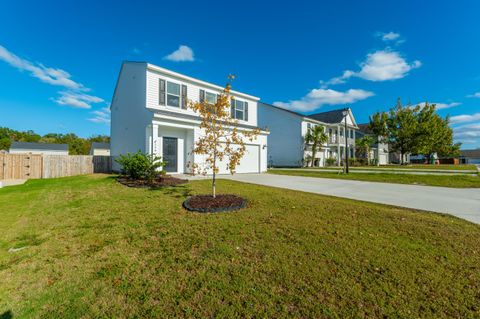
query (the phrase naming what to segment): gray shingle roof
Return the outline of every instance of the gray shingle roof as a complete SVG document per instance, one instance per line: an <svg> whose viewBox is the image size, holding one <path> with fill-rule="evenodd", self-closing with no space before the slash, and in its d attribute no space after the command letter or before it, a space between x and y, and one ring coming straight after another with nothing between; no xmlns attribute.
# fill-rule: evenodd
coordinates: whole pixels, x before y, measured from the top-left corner
<svg viewBox="0 0 480 319"><path fill-rule="evenodd" d="M480 158L480 149L476 149L474 150L461 150L460 152L462 157L476 158Z"/></svg>
<svg viewBox="0 0 480 319"><path fill-rule="evenodd" d="M323 122L332 124L341 123L344 118L343 113L344 109L338 109L336 110L335 110L308 115L308 117L318 120Z"/></svg>
<svg viewBox="0 0 480 319"><path fill-rule="evenodd" d="M22 149L47 150L68 151L68 145L66 144L43 143L26 142L12 142L10 149Z"/></svg>
<svg viewBox="0 0 480 319"><path fill-rule="evenodd" d="M110 143L94 142L93 141L91 147L94 149L110 149Z"/></svg>
<svg viewBox="0 0 480 319"><path fill-rule="evenodd" d="M368 123L362 123L364 124L359 124L357 125L360 131L366 134L371 134L373 133L370 128L370 124Z"/></svg>

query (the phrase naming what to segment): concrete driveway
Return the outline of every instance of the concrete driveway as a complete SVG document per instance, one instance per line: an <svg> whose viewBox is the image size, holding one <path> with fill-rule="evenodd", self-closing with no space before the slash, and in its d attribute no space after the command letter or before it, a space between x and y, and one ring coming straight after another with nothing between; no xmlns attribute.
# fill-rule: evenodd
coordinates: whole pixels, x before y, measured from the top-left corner
<svg viewBox="0 0 480 319"><path fill-rule="evenodd" d="M314 193L392 205L403 207L450 214L480 225L480 189L466 189L396 184L344 180L310 177L267 174L236 174L232 175L224 175L219 178L231 179L242 182L302 191Z"/></svg>

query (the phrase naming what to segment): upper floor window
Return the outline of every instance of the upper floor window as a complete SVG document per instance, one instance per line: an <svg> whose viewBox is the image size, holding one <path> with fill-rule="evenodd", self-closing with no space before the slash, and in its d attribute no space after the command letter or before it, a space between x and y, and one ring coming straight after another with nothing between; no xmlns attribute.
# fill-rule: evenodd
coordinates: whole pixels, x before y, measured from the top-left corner
<svg viewBox="0 0 480 319"><path fill-rule="evenodd" d="M342 136L343 138L344 134L344 129L340 129L340 136Z"/></svg>
<svg viewBox="0 0 480 319"><path fill-rule="evenodd" d="M173 107L180 107L186 110L187 106L187 86L172 82L163 80L164 79L159 79L159 105L165 105Z"/></svg>
<svg viewBox="0 0 480 319"><path fill-rule="evenodd" d="M215 104L217 99L217 95L213 93L209 92L205 92L205 99L207 103L211 104Z"/></svg>
<svg viewBox="0 0 480 319"><path fill-rule="evenodd" d="M308 132L311 128L312 130L312 126L311 123L307 123L307 130Z"/></svg>
<svg viewBox="0 0 480 319"><path fill-rule="evenodd" d="M350 130L350 138L352 138L353 140L354 136L354 130Z"/></svg>
<svg viewBox="0 0 480 319"><path fill-rule="evenodd" d="M231 117L237 119L245 121L248 121L248 103L246 102L233 99L231 102Z"/></svg>
<svg viewBox="0 0 480 319"><path fill-rule="evenodd" d="M180 107L180 85L176 83L171 82L167 82L167 105L170 106L176 107Z"/></svg>

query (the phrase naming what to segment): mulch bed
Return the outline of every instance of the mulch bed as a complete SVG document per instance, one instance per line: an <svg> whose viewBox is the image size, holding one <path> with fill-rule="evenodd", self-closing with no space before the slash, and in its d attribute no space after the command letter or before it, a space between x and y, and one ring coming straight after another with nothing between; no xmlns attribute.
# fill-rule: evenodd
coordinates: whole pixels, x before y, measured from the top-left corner
<svg viewBox="0 0 480 319"><path fill-rule="evenodd" d="M237 210L246 207L247 200L243 198L236 195L230 194L222 194L218 195L214 198L210 195L198 195L190 197L185 200L183 204L184 208L190 211L205 212L221 212Z"/></svg>
<svg viewBox="0 0 480 319"><path fill-rule="evenodd" d="M123 176L118 178L118 182L129 187L140 188L157 188L165 186L174 186L184 184L188 182L188 180L184 179L177 178L167 175L163 176L160 176L151 182L147 180L142 180L132 179Z"/></svg>

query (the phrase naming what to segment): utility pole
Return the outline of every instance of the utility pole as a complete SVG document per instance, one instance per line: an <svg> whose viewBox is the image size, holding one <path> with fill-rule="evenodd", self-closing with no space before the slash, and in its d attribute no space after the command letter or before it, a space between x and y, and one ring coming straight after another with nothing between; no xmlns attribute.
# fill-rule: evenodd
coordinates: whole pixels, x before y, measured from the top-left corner
<svg viewBox="0 0 480 319"><path fill-rule="evenodd" d="M349 172L349 167L348 158L349 160L348 153L348 144L347 125L347 118L349 111L348 113L348 108L345 108L342 113L344 115L345 127L344 135L345 141L345 173L348 174Z"/></svg>

